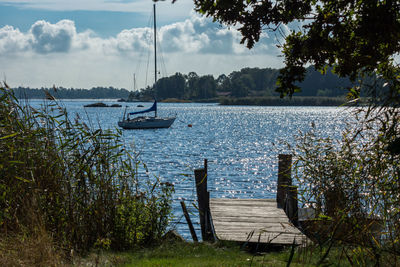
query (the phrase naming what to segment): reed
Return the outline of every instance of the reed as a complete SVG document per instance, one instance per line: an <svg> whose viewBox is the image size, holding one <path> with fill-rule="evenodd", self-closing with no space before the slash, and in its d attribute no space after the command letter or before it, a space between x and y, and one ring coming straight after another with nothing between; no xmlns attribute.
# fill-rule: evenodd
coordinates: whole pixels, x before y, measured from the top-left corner
<svg viewBox="0 0 400 267"><path fill-rule="evenodd" d="M173 186L167 183L163 183L156 178L138 176L138 170L146 167L137 157L135 152L122 144L120 131L105 130L88 126L78 117L71 119L65 108L50 93L45 94L47 99L41 110L34 109L26 103L22 103L17 100L6 84L0 88L0 228L3 237L22 233L32 236L38 228L43 228L54 244L67 254L72 250L78 253L84 253L95 247L107 248L121 250L144 246L155 243L165 231L171 216L171 197Z"/></svg>

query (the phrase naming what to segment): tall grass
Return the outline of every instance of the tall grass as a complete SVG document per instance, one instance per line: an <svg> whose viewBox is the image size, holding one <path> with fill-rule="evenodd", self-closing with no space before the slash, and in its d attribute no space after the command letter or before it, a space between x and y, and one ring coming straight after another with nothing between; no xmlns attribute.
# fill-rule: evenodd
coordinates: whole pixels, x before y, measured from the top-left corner
<svg viewBox="0 0 400 267"><path fill-rule="evenodd" d="M138 177L138 169L146 167L137 158L135 152L124 146L121 140L121 132L88 127L79 117L71 119L63 106L51 95L47 93L47 101L40 111L18 101L5 83L0 89L0 230L3 236L9 236L21 232L29 234L35 233L39 229L44 229L56 246L65 251L85 252L94 247L100 247L120 250L148 245L157 241L166 230L171 214L171 195L174 189L171 184L161 182L156 178Z"/></svg>

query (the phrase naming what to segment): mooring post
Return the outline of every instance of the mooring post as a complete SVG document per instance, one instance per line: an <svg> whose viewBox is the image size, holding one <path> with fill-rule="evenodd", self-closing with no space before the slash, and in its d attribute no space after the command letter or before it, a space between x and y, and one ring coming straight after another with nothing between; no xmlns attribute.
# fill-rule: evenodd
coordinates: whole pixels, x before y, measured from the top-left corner
<svg viewBox="0 0 400 267"><path fill-rule="evenodd" d="M278 175L277 198L277 204L278 208L284 209L290 221L297 227L298 221L298 197L297 186L292 186L291 170L292 162L292 155L286 154L279 154L278 159L279 163L278 164Z"/></svg>
<svg viewBox="0 0 400 267"><path fill-rule="evenodd" d="M194 242L198 242L198 239L192 223L188 212L185 204L183 200L180 202L182 209L183 212L185 217L188 224L191 235Z"/></svg>
<svg viewBox="0 0 400 267"><path fill-rule="evenodd" d="M298 226L298 187L296 186L292 186L288 187L288 192L286 201L285 206L285 212L287 215L290 221L294 226Z"/></svg>
<svg viewBox="0 0 400 267"><path fill-rule="evenodd" d="M213 241L213 236L211 228L211 223L209 207L209 200L210 196L207 190L207 159L204 160L204 169L194 169L196 187L198 203L199 212L200 218L200 222L202 237L203 241Z"/></svg>
<svg viewBox="0 0 400 267"><path fill-rule="evenodd" d="M277 204L278 208L284 208L285 206L285 201L287 197L287 195L288 187L291 186L291 171L292 159L292 155L284 154L279 154L278 159L278 172L277 193Z"/></svg>

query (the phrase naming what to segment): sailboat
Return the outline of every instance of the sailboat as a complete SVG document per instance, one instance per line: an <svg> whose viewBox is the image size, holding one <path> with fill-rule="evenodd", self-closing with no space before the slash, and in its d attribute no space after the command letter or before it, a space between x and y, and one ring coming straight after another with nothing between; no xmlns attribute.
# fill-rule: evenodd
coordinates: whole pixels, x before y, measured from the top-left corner
<svg viewBox="0 0 400 267"><path fill-rule="evenodd" d="M124 129L144 129L165 128L169 128L175 121L176 117L157 117L157 101L155 98L153 105L148 109L141 111L126 113L126 108L122 120L118 121L118 126ZM154 49L155 81L154 86L156 86L157 80L157 49L156 42L157 44L156 35L157 37L156 30L156 8L154 3L153 5L154 27ZM142 116L131 118L130 116L140 114L149 113L150 112L154 112L154 116Z"/></svg>

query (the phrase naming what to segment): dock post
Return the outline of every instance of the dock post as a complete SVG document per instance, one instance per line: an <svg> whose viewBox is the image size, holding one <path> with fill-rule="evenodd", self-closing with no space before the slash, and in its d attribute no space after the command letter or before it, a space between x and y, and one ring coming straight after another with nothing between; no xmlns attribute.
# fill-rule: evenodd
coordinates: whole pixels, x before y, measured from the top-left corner
<svg viewBox="0 0 400 267"><path fill-rule="evenodd" d="M285 212L287 215L290 221L293 225L297 227L298 225L298 190L297 186L290 186L288 189L287 202L286 200L285 208Z"/></svg>
<svg viewBox="0 0 400 267"><path fill-rule="evenodd" d="M277 200L277 204L278 208L284 209L290 221L296 226L298 223L298 206L297 187L292 185L291 173L292 159L292 155L286 154L279 154L278 159L279 159L278 170Z"/></svg>
<svg viewBox="0 0 400 267"><path fill-rule="evenodd" d="M185 204L183 200L180 202L182 209L183 212L189 227L190 232L193 240L195 243L198 242L198 239L192 223L188 212Z"/></svg>
<svg viewBox="0 0 400 267"><path fill-rule="evenodd" d="M284 154L279 154L278 159L278 171L277 192L277 204L278 208L284 208L285 206L285 202L287 195L288 187L291 186L291 171L292 159L292 155Z"/></svg>
<svg viewBox="0 0 400 267"><path fill-rule="evenodd" d="M202 237L203 241L213 241L213 236L211 228L210 210L209 205L209 200L210 196L207 190L207 159L204 160L204 169L194 169L196 187L198 203L199 212L200 218L200 222Z"/></svg>

